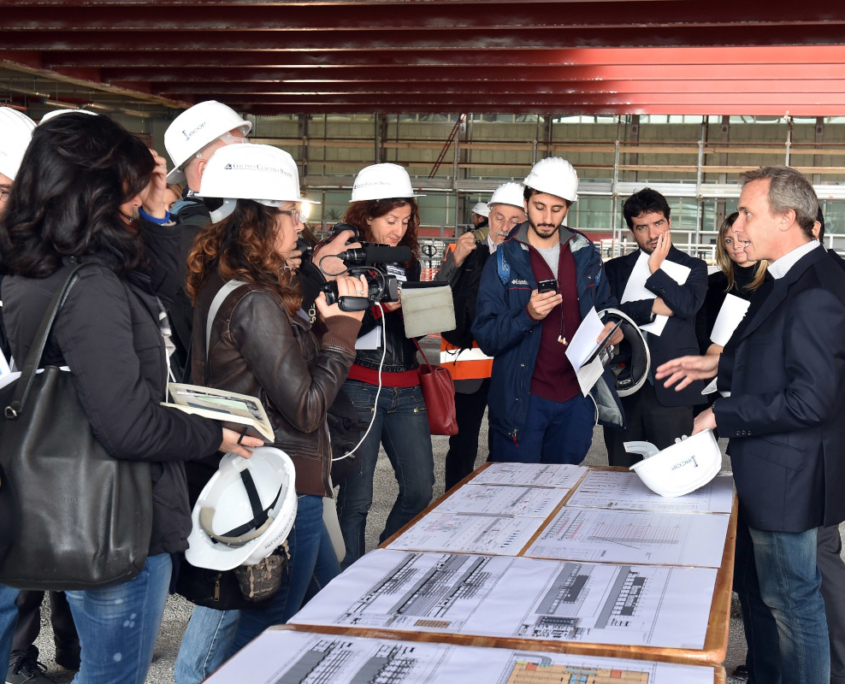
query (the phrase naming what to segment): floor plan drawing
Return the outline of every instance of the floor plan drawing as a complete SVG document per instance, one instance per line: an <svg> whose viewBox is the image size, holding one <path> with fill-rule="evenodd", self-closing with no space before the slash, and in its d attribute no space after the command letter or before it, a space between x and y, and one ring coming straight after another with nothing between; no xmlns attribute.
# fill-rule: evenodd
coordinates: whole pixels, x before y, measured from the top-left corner
<svg viewBox="0 0 845 684"><path fill-rule="evenodd" d="M513 463L493 463L475 476L469 483L474 484L492 484L526 486L539 486L571 489L587 471L587 467L565 464Z"/></svg>
<svg viewBox="0 0 845 684"><path fill-rule="evenodd" d="M526 552L526 556L555 559L640 564L660 564L718 568L721 564L729 521L729 515L695 515L640 511L609 510L593 508L574 508L565 506Z"/></svg>
<svg viewBox="0 0 845 684"><path fill-rule="evenodd" d="M458 489L433 510L438 513L448 513L506 515L521 517L537 517L545 519L550 515L566 495L568 490L538 487L487 485L472 485L468 484Z"/></svg>

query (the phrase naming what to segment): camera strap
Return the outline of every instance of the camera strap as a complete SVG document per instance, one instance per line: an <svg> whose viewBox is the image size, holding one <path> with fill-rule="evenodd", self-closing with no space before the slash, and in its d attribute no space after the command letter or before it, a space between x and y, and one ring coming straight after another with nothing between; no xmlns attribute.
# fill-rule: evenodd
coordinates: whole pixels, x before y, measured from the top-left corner
<svg viewBox="0 0 845 684"><path fill-rule="evenodd" d="M229 294L239 287L248 283L233 279L228 281L222 286L213 299L208 312L206 328L206 364L208 362L210 351L210 340L213 323L220 308Z"/></svg>

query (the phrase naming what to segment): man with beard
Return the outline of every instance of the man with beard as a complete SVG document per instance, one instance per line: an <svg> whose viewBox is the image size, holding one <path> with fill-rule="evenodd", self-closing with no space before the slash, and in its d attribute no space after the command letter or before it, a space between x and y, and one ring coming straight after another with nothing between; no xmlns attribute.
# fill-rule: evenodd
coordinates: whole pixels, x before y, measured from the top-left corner
<svg viewBox="0 0 845 684"><path fill-rule="evenodd" d="M680 392L654 382L654 369L671 359L697 353L698 346L695 331L696 314L704 302L708 280L706 264L700 259L692 257L672 246L670 208L664 196L648 187L630 196L623 205L623 216L639 248L630 254L610 260L605 266L613 296L621 301L633 274L640 269L649 271L644 286L654 297L621 303L619 308L641 326L654 321L657 315L669 317L661 333L649 332L645 335L651 356L652 364L648 380L637 393L621 398L628 425L625 431L604 429L610 466L629 466L642 458L626 453L623 442L634 441L648 441L663 449L675 443L676 438L691 434L693 423L693 406L706 403L703 381L694 382ZM682 285L668 273L676 272L672 264L679 264L690 271Z"/></svg>
<svg viewBox="0 0 845 684"><path fill-rule="evenodd" d="M473 333L481 351L494 358L489 396L489 421L493 432L491 461L559 463L581 463L590 448L597 410L599 421L621 425L624 421L618 400L607 377L600 378L592 390L593 402L582 394L575 371L564 353L584 318L592 308L599 310L615 305L597 249L586 236L563 225L569 209L577 197L578 176L573 167L562 158L550 157L537 163L524 182L524 203L527 219L485 264L479 291ZM622 331L615 332L611 343L622 341ZM613 326L609 323L596 341L603 339Z"/></svg>

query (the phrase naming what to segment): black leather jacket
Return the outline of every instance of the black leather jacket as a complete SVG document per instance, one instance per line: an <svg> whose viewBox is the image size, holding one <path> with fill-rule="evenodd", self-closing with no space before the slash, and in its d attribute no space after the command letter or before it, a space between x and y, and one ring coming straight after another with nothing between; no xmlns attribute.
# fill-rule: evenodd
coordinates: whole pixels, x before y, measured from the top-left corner
<svg viewBox="0 0 845 684"><path fill-rule="evenodd" d="M387 348L382 371L387 372L401 372L415 369L419 367L416 357L417 351L413 340L406 338L402 308L392 312L385 311L386 336L377 350L358 350L355 359L355 364L362 367L377 370L380 366L385 344ZM378 307L371 307L365 314L358 338L373 330L376 326L381 327L381 320L377 318L373 311L378 311ZM414 260L410 268L406 270L406 277L408 282L416 282L420 281L421 266L418 260Z"/></svg>

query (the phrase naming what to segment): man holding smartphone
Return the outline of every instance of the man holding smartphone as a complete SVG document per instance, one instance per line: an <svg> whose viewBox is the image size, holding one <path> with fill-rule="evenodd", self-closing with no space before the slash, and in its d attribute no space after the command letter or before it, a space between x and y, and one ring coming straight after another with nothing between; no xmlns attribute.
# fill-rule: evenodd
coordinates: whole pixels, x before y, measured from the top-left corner
<svg viewBox="0 0 845 684"><path fill-rule="evenodd" d="M596 419L621 426L625 421L615 392L605 376L599 379L589 398L582 394L575 371L565 353L582 320L594 308L598 310L615 306L598 251L586 236L563 225L569 209L577 197L578 177L573 167L561 158L551 157L537 163L525 181L524 202L527 219L485 264L477 302L473 335L484 353L494 358L489 397L489 420L493 432L491 460L552 463L581 463L590 448ZM620 342L623 336L620 330L610 338L612 343ZM597 341L604 338L613 326L610 322Z"/></svg>

